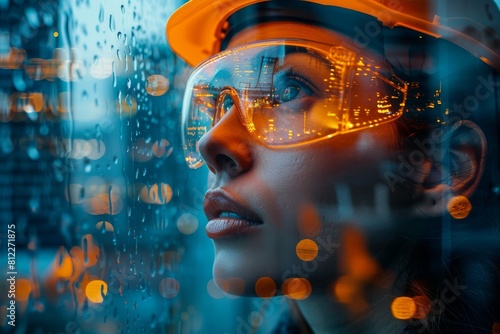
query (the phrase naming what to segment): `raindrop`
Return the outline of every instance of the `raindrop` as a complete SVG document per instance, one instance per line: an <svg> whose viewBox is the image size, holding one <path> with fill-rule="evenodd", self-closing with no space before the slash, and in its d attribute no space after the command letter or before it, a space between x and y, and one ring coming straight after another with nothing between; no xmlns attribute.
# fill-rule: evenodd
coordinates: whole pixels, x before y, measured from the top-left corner
<svg viewBox="0 0 500 334"><path fill-rule="evenodd" d="M127 78L127 88L130 89L131 87L131 82L130 78Z"/></svg>
<svg viewBox="0 0 500 334"><path fill-rule="evenodd" d="M143 174L141 175L146 176L147 172L147 168L144 168Z"/></svg>
<svg viewBox="0 0 500 334"><path fill-rule="evenodd" d="M91 161L86 160L84 163L84 170L86 173L90 173L92 170L92 166L90 162Z"/></svg>
<svg viewBox="0 0 500 334"><path fill-rule="evenodd" d="M117 34L117 39L120 40L122 36L122 34L123 33L119 32Z"/></svg>
<svg viewBox="0 0 500 334"><path fill-rule="evenodd" d="M83 240L83 245L84 259L84 263L88 263L88 242L87 237L84 237Z"/></svg>
<svg viewBox="0 0 500 334"><path fill-rule="evenodd" d="M113 203L112 198L112 185L110 185L108 189L109 208L110 215L111 214L113 214L113 210L112 203Z"/></svg>
<svg viewBox="0 0 500 334"><path fill-rule="evenodd" d="M107 223L103 222L101 224L100 230L101 234L105 234L106 232L106 224Z"/></svg>
<svg viewBox="0 0 500 334"><path fill-rule="evenodd" d="M118 60L122 61L121 60L121 54L119 49L117 49L117 52L116 50Z"/></svg>
<svg viewBox="0 0 500 334"><path fill-rule="evenodd" d="M121 5L121 10L122 14L125 14L125 6L123 5Z"/></svg>
<svg viewBox="0 0 500 334"><path fill-rule="evenodd" d="M109 27L110 31L114 31L115 29L115 21L113 15L110 15L109 22Z"/></svg>
<svg viewBox="0 0 500 334"><path fill-rule="evenodd" d="M104 22L104 15L105 17L104 9L101 3L99 14L99 22L102 23Z"/></svg>
<svg viewBox="0 0 500 334"><path fill-rule="evenodd" d="M115 165L118 164L118 158L119 157L115 156L113 157L113 161Z"/></svg>
<svg viewBox="0 0 500 334"><path fill-rule="evenodd" d="M133 98L129 95L128 94L125 100L128 106L131 108L133 107L132 99Z"/></svg>

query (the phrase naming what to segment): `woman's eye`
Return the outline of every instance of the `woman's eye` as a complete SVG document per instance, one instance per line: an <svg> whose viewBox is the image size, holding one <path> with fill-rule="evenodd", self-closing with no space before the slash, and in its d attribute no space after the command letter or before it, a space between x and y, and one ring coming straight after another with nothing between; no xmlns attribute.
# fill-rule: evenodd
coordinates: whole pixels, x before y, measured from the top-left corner
<svg viewBox="0 0 500 334"><path fill-rule="evenodd" d="M295 85L290 85L286 87L280 92L280 101L283 102L287 102L292 100L298 96L301 90L301 88L299 86Z"/></svg>
<svg viewBox="0 0 500 334"><path fill-rule="evenodd" d="M290 102L294 100L298 100L308 96L313 96L315 91L312 84L310 83L308 79L293 73L279 73L276 78L275 83L275 103L279 104L284 103Z"/></svg>

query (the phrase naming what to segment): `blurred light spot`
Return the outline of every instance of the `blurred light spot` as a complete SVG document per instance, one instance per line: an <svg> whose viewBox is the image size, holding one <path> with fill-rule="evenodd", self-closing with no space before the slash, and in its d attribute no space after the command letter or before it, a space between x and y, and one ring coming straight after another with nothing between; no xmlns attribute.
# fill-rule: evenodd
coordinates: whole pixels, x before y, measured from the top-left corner
<svg viewBox="0 0 500 334"><path fill-rule="evenodd" d="M126 116L130 117L135 115L137 112L137 102L135 98L129 95L124 98L116 101L116 107L119 112L120 116Z"/></svg>
<svg viewBox="0 0 500 334"><path fill-rule="evenodd" d="M391 311L394 317L398 319L405 320L412 318L415 313L416 309L415 303L413 299L409 297L396 297L391 304Z"/></svg>
<svg viewBox="0 0 500 334"><path fill-rule="evenodd" d="M173 195L173 191L169 184L164 183L160 183L160 187L156 184L152 185L148 190L148 186L143 186L140 191L140 196L141 200L145 203L156 204L164 204L169 203Z"/></svg>
<svg viewBox="0 0 500 334"><path fill-rule="evenodd" d="M210 296L215 299L220 299L224 297L224 294L222 290L218 287L213 279L212 279L208 281L207 286L207 291Z"/></svg>
<svg viewBox="0 0 500 334"><path fill-rule="evenodd" d="M301 233L307 236L312 236L316 235L319 231L321 226L321 222L320 218L316 209L313 205L308 204L303 206L300 210L299 215L299 226Z"/></svg>
<svg viewBox="0 0 500 334"><path fill-rule="evenodd" d="M153 144L152 150L153 154L157 157L160 158L164 156L168 157L172 152L173 151L173 147L169 148L167 152L167 148L170 144L166 139L162 139L157 141Z"/></svg>
<svg viewBox="0 0 500 334"><path fill-rule="evenodd" d="M153 155L152 145L151 144L146 142L147 141L143 138L138 138L132 146L132 151L131 151L133 159L140 162L146 162L152 159Z"/></svg>
<svg viewBox="0 0 500 334"><path fill-rule="evenodd" d="M221 279L219 278L215 279L215 281L218 287L225 292L231 294L231 295L240 296L244 294L245 288L245 282L243 279L236 277L230 277L232 278L225 279Z"/></svg>
<svg viewBox="0 0 500 334"><path fill-rule="evenodd" d="M500 334L500 322L495 322L497 323L493 323L492 330L492 334Z"/></svg>
<svg viewBox="0 0 500 334"><path fill-rule="evenodd" d="M86 156L90 159L95 160L99 159L105 154L106 148L104 142L100 140L98 142L96 139L92 139L88 141L88 142L90 149L89 151L88 151Z"/></svg>
<svg viewBox="0 0 500 334"><path fill-rule="evenodd" d="M27 301L31 292L31 282L27 279L17 279L16 284L16 300L19 301Z"/></svg>
<svg viewBox="0 0 500 334"><path fill-rule="evenodd" d="M316 258L316 257L318 253L318 247L316 243L312 240L310 239L304 239L300 241L299 242L296 247L296 253L299 258L304 261L311 261Z"/></svg>
<svg viewBox="0 0 500 334"><path fill-rule="evenodd" d="M302 300L307 298L311 294L312 290L311 284L307 279L301 278L289 278L282 284L282 288L283 294L292 299Z"/></svg>
<svg viewBox="0 0 500 334"><path fill-rule="evenodd" d="M69 184L67 188L66 186L65 192L65 196L67 201L73 204L77 204L82 203L85 197L85 189L83 185L79 184Z"/></svg>
<svg viewBox="0 0 500 334"><path fill-rule="evenodd" d="M147 78L147 83L146 90L149 95L156 96L160 96L164 94L168 91L169 87L169 80L165 77L161 75L152 75Z"/></svg>
<svg viewBox="0 0 500 334"><path fill-rule="evenodd" d="M95 226L97 230L107 232L114 232L114 228L112 224L106 221L99 221Z"/></svg>
<svg viewBox="0 0 500 334"><path fill-rule="evenodd" d="M378 264L374 258L368 252L365 239L363 235L359 230L349 227L345 227L343 235L343 247L341 251L340 263L342 268L345 273L357 280L368 282L374 278L380 271Z"/></svg>
<svg viewBox="0 0 500 334"><path fill-rule="evenodd" d="M60 60L58 63L57 73L57 77L62 80L68 82L73 82L77 81L81 79L85 76L86 72L86 68L82 61L64 60Z"/></svg>
<svg viewBox="0 0 500 334"><path fill-rule="evenodd" d="M97 262L99 258L100 251L98 246L94 244L93 237L91 234L87 234L82 237L82 243L83 257L84 265L88 267L94 266Z"/></svg>
<svg viewBox="0 0 500 334"><path fill-rule="evenodd" d="M257 295L261 298L268 298L272 297L276 294L276 290L277 290L276 284L272 278L268 277L262 277L257 280L257 281L255 285L255 290Z"/></svg>
<svg viewBox="0 0 500 334"><path fill-rule="evenodd" d="M110 194L97 194L88 199L84 200L83 207L86 212L92 215L96 215L109 214L115 215L119 213L123 208L123 202L121 198L118 194L112 193Z"/></svg>
<svg viewBox="0 0 500 334"><path fill-rule="evenodd" d="M198 219L193 215L189 213L183 213L177 220L177 227L181 233L186 234L192 234L197 230L198 226Z"/></svg>
<svg viewBox="0 0 500 334"><path fill-rule="evenodd" d="M26 57L26 52L24 49L10 48L9 53L7 54L0 54L0 68L7 69L13 69L20 68L22 65Z"/></svg>
<svg viewBox="0 0 500 334"><path fill-rule="evenodd" d="M85 293L87 297L91 302L96 303L102 303L104 299L104 296L106 296L108 291L108 288L107 283L101 280L93 280L88 283L85 288Z"/></svg>
<svg viewBox="0 0 500 334"><path fill-rule="evenodd" d="M463 219L467 217L472 209L472 205L468 198L464 196L453 196L449 201L447 205L447 208L449 213L453 218L458 219Z"/></svg>
<svg viewBox="0 0 500 334"><path fill-rule="evenodd" d="M73 246L70 250L70 254L72 258L73 266L73 270L74 272L73 277L76 277L80 275L85 269L84 257L84 253L81 247L75 246Z"/></svg>
<svg viewBox="0 0 500 334"><path fill-rule="evenodd" d="M54 272L56 277L64 279L69 279L73 274L73 264L71 256L62 245L58 250L55 257L54 266Z"/></svg>
<svg viewBox="0 0 500 334"><path fill-rule="evenodd" d="M56 30L53 34L53 36L57 38L59 35L59 34Z"/></svg>
<svg viewBox="0 0 500 334"><path fill-rule="evenodd" d="M98 58L90 67L90 74L93 78L98 79L104 79L108 78L112 75L113 71L113 59L109 58Z"/></svg>
<svg viewBox="0 0 500 334"><path fill-rule="evenodd" d="M426 296L423 295L419 296L415 296L412 298L415 304L416 308L416 310L413 316L413 318L418 319L424 319L429 313L431 309L431 300Z"/></svg>
<svg viewBox="0 0 500 334"><path fill-rule="evenodd" d="M341 303L346 304L350 304L355 302L359 298L360 292L360 288L358 283L354 280L348 276L341 276L335 283L333 289L334 294L336 299Z"/></svg>
<svg viewBox="0 0 500 334"><path fill-rule="evenodd" d="M159 286L159 291L161 296L167 299L171 299L175 297L179 292L180 288L180 284L179 281L173 278L164 278L160 281Z"/></svg>

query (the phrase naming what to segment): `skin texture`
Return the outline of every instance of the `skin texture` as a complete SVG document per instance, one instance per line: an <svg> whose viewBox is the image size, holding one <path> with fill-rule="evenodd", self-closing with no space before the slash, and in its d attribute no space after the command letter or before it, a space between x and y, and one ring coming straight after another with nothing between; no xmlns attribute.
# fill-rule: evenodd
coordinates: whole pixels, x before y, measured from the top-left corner
<svg viewBox="0 0 500 334"><path fill-rule="evenodd" d="M341 243L343 225L358 225L364 228L377 229L377 225L386 226L394 213L389 208L392 196L384 176L388 166L394 165L397 141L392 124L386 124L367 130L341 135L325 140L292 148L277 149L265 146L252 137L240 121L235 112L230 112L202 138L199 145L201 153L209 167L215 174L210 191L222 190L239 203L253 210L264 222L253 234L214 240L216 254L214 266L215 279L241 278L245 283L245 294L254 294L254 284L261 277L271 277L279 288L286 279L292 277L305 277L315 286L321 286L320 292L338 276L338 257L331 244ZM321 260L317 260L318 268L309 273L295 268L303 266L296 254L296 246L300 240L311 237L322 249L317 250ZM326 30L307 26L295 27L297 33L317 36L319 40L345 44L341 37ZM268 24L256 30L259 34L258 38L276 38L280 31L290 36L290 28L288 24L281 30ZM230 47L249 42L251 33L245 31L232 39ZM312 233L303 227L308 225L308 212L315 216L319 229Z"/></svg>

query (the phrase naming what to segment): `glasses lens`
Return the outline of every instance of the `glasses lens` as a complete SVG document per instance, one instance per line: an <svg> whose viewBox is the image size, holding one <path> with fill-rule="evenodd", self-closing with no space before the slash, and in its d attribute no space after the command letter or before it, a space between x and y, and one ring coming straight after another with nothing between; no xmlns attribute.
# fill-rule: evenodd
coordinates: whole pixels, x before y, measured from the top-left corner
<svg viewBox="0 0 500 334"><path fill-rule="evenodd" d="M341 46L332 47L304 41L269 41L223 52L194 71L189 80L183 108L184 146L188 163L194 169L203 163L197 145L201 137L228 112L236 110L245 128L265 145L280 147L292 146L331 137L337 134L372 127L400 116L406 95L406 85L388 72L381 63L359 55ZM239 108L232 108L236 102Z"/></svg>

